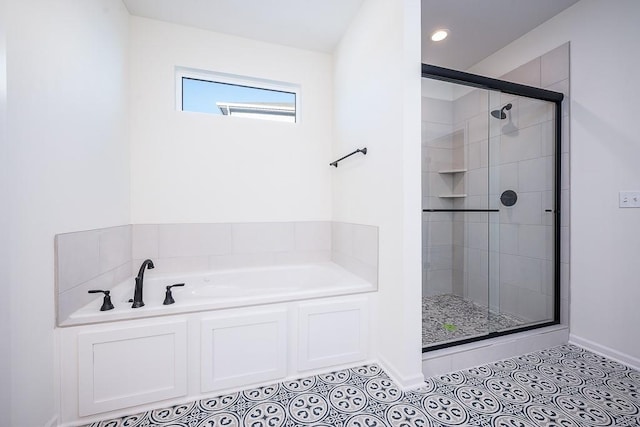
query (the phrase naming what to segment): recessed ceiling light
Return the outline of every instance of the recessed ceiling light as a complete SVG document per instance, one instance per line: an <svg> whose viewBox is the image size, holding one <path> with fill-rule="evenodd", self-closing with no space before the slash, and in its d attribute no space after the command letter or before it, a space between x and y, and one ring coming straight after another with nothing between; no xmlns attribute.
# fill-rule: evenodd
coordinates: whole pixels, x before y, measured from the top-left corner
<svg viewBox="0 0 640 427"><path fill-rule="evenodd" d="M436 42L444 40L448 35L448 30L444 29L439 29L434 32L431 36L431 40Z"/></svg>

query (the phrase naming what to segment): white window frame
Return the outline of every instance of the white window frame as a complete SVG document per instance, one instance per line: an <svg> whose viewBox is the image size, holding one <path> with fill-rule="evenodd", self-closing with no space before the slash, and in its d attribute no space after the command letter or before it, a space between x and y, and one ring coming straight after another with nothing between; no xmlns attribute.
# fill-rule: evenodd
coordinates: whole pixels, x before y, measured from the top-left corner
<svg viewBox="0 0 640 427"><path fill-rule="evenodd" d="M182 110L182 79L187 78L236 85L261 89L291 93L295 94L295 120L294 124L300 123L301 119L301 94L300 85L296 84L266 79L224 73L183 67L176 67L175 72L176 110L182 112L195 113ZM234 116L225 116L229 118Z"/></svg>

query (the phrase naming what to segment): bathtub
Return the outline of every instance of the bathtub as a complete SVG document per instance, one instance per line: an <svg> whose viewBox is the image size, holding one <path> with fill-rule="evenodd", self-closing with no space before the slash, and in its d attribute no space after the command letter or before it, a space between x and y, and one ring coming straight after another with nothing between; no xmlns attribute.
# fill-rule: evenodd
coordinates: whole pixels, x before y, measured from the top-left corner
<svg viewBox="0 0 640 427"><path fill-rule="evenodd" d="M145 274L143 293L144 307L133 309L129 300L133 296L134 278L130 278L120 283L111 289L111 298L115 308L101 313L102 294L72 314L59 326L70 326L211 310L258 305L376 291L376 285L361 278L332 262L319 262L306 264L284 265L210 271L177 275L158 276L153 270L148 270ZM171 305L163 305L166 286L184 282L185 287L174 287L171 292L176 302Z"/></svg>

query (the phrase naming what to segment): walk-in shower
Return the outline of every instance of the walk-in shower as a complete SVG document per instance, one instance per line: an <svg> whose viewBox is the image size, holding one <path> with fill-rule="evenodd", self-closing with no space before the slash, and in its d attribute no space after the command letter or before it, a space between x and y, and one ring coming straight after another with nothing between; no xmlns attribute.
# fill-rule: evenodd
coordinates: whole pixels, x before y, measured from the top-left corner
<svg viewBox="0 0 640 427"><path fill-rule="evenodd" d="M562 94L550 91L423 64L422 202L423 230L423 347L424 351L559 323L560 167L560 123Z"/></svg>

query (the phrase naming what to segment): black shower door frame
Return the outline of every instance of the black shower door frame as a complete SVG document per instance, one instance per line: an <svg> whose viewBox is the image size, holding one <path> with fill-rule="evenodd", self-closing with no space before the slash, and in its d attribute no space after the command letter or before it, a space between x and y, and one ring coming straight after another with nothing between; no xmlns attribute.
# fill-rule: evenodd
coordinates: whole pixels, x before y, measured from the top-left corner
<svg viewBox="0 0 640 427"><path fill-rule="evenodd" d="M552 102L555 106L555 148L554 207L553 211L554 219L554 285L554 299L553 320L546 322L501 331L489 332L487 334L431 346L423 347L422 352L432 351L464 344L560 324L560 266L561 240L560 236L561 188L562 120L562 101L565 97L562 93L464 72L422 63L422 77L437 80L483 89L492 90L508 94Z"/></svg>

